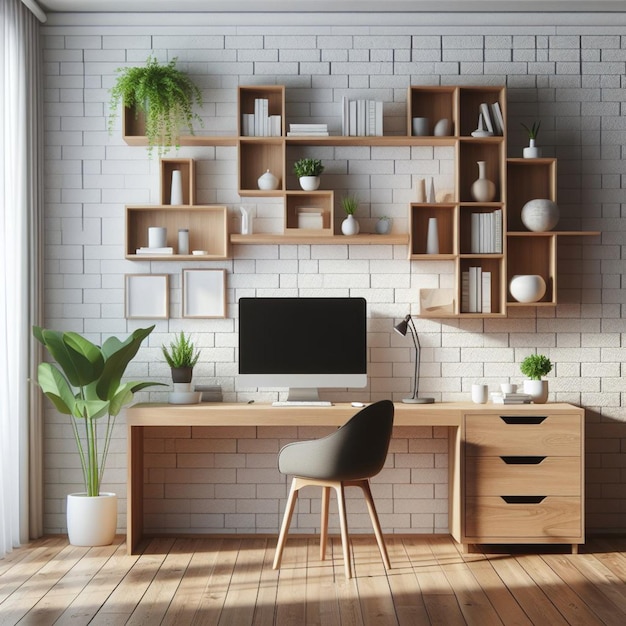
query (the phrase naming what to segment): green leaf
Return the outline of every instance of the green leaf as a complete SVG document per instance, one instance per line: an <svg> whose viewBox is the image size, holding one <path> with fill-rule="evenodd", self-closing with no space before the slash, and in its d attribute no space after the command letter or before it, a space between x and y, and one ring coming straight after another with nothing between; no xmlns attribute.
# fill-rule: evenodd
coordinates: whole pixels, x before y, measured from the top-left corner
<svg viewBox="0 0 626 626"><path fill-rule="evenodd" d="M40 363L38 367L38 382L43 392L53 403L60 413L72 415L74 411L76 401L74 393L66 379L55 365L48 363Z"/></svg>
<svg viewBox="0 0 626 626"><path fill-rule="evenodd" d="M127 382L121 385L113 396L110 401L110 414L113 416L117 416L123 407L131 402L133 397L133 389L134 383Z"/></svg>
<svg viewBox="0 0 626 626"><path fill-rule="evenodd" d="M93 400L83 400L77 399L76 403L76 407L74 415L75 417L84 419L95 420L108 414L109 406L109 401Z"/></svg>

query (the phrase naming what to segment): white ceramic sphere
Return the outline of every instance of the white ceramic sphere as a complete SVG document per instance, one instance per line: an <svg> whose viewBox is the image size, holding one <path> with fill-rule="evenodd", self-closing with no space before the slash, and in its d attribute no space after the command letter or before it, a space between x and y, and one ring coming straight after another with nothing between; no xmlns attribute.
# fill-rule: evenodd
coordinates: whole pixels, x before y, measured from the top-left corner
<svg viewBox="0 0 626 626"><path fill-rule="evenodd" d="M550 199L534 199L527 202L523 207L521 211L521 219L523 223L530 231L537 232L543 232L548 231L555 227L559 220L560 215L558 205Z"/></svg>
<svg viewBox="0 0 626 626"><path fill-rule="evenodd" d="M542 276L538 275L515 275L511 280L509 286L509 290L513 298L517 301L523 303L533 303L538 301L545 295L546 289L546 283Z"/></svg>
<svg viewBox="0 0 626 626"><path fill-rule="evenodd" d="M278 188L279 181L277 177L270 172L269 168L265 173L258 178L258 186L260 190L274 190Z"/></svg>

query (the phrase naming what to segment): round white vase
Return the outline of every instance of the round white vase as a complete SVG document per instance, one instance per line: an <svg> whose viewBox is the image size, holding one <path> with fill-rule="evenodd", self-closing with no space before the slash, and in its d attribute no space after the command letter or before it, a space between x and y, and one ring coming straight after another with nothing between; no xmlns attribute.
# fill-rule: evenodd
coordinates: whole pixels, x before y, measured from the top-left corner
<svg viewBox="0 0 626 626"><path fill-rule="evenodd" d="M259 190L273 190L277 189L279 184L279 180L276 176L272 174L268 168L264 174L259 177L257 182Z"/></svg>
<svg viewBox="0 0 626 626"><path fill-rule="evenodd" d="M547 402L549 390L548 387L548 381L544 380L530 380L528 379L523 381L523 388L524 392L532 397L533 404L542 404Z"/></svg>
<svg viewBox="0 0 626 626"><path fill-rule="evenodd" d="M302 189L306 191L314 191L318 189L320 185L320 176L305 176L299 178L299 182Z"/></svg>
<svg viewBox="0 0 626 626"><path fill-rule="evenodd" d="M478 202L490 202L495 198L496 190L495 183L486 177L486 161L478 161L477 163L479 172L479 176L473 183L471 187L471 194L474 200Z"/></svg>
<svg viewBox="0 0 626 626"><path fill-rule="evenodd" d="M558 204L549 199L534 199L529 201L522 207L521 214L521 221L530 231L537 232L542 232L549 231L557 225L560 216Z"/></svg>
<svg viewBox="0 0 626 626"><path fill-rule="evenodd" d="M348 236L352 236L358 234L360 229L358 221L354 217L353 215L348 215L343 221L341 225L341 229L343 234Z"/></svg>
<svg viewBox="0 0 626 626"><path fill-rule="evenodd" d="M70 544L77 546L99 546L110 545L114 540L117 524L117 496L113 493L104 492L97 496L89 496L85 493L76 493L67 495L67 525Z"/></svg>
<svg viewBox="0 0 626 626"><path fill-rule="evenodd" d="M546 289L546 284L544 278L539 275L516 275L512 277L509 286L509 290L512 297L517 301L523 303L532 303L537 302L545 295Z"/></svg>

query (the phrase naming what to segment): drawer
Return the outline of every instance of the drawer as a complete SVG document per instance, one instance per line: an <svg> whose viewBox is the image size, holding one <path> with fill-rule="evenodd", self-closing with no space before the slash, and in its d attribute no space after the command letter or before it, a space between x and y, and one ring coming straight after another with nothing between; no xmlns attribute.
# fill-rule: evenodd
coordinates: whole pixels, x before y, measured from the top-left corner
<svg viewBox="0 0 626 626"><path fill-rule="evenodd" d="M506 502L502 497L466 497L465 535L469 538L486 538L496 543L498 538L505 539L525 538L550 539L561 539L568 543L582 535L581 501L580 497L558 497L548 496L542 499Z"/></svg>
<svg viewBox="0 0 626 626"><path fill-rule="evenodd" d="M538 413L534 415L493 415L469 415L465 417L465 455L470 456L484 455L491 456L517 455L562 456L581 456L581 438L582 426L580 416L576 414L568 415L551 415L547 413Z"/></svg>
<svg viewBox="0 0 626 626"><path fill-rule="evenodd" d="M493 457L479 456L466 458L465 469L465 494L471 496L528 495L530 489L533 493L539 487L543 495L558 496L581 496L581 459L576 457L543 457L539 456L527 457Z"/></svg>

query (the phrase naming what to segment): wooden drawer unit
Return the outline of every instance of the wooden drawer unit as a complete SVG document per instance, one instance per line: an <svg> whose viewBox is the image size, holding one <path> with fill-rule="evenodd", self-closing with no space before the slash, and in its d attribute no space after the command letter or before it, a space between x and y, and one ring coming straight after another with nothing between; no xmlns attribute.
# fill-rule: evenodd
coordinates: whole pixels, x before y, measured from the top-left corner
<svg viewBox="0 0 626 626"><path fill-rule="evenodd" d="M583 471L584 412L574 410L570 413L551 413L549 404L544 408L527 406L517 412L508 406L504 411L485 411L465 415L463 446L464 457L463 490L463 543L570 543L574 546L584 542L584 506Z"/></svg>

